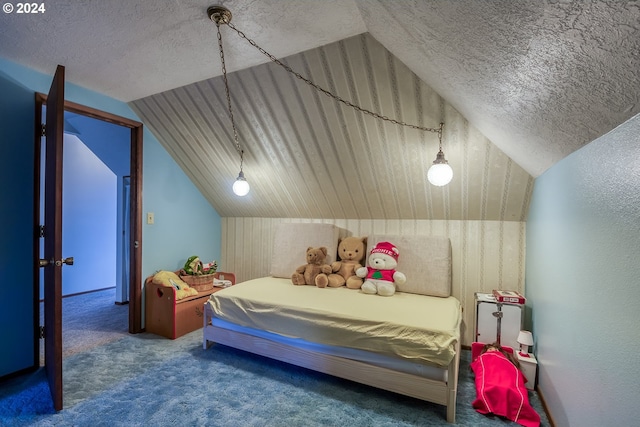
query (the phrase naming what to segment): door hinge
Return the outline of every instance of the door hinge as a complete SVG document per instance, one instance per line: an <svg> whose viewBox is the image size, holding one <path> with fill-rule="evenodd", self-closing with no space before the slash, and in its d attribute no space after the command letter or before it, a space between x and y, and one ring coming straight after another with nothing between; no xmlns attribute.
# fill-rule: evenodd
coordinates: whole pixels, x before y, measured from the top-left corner
<svg viewBox="0 0 640 427"><path fill-rule="evenodd" d="M43 225L39 225L37 231L39 239L40 238L44 238L45 236L45 226Z"/></svg>
<svg viewBox="0 0 640 427"><path fill-rule="evenodd" d="M39 339L44 339L45 337L45 327L43 326L39 326Z"/></svg>
<svg viewBox="0 0 640 427"><path fill-rule="evenodd" d="M45 123L41 123L41 136L46 136L46 125Z"/></svg>

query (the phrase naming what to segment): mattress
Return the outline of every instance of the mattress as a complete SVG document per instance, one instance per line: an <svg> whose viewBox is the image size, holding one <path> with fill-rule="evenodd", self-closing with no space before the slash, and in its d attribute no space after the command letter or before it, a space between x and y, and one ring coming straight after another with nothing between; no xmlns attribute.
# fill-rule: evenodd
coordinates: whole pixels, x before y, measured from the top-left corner
<svg viewBox="0 0 640 427"><path fill-rule="evenodd" d="M294 286L289 279L266 277L244 282L212 294L208 303L217 318L243 326L326 345L346 347L404 359L409 362L446 367L455 356L455 345L460 338L459 334L461 318L460 302L454 297L434 297L398 292L390 298L365 294L359 291L345 288L319 288L312 286Z"/></svg>
<svg viewBox="0 0 640 427"><path fill-rule="evenodd" d="M211 322L212 326L223 329L268 340L277 343L314 352L362 362L372 365L429 379L442 382L446 382L448 378L448 370L443 367L409 362L397 357L388 356L371 352L347 347L327 345L309 341L299 338L285 337L287 336L253 328L246 327L217 318L213 318Z"/></svg>

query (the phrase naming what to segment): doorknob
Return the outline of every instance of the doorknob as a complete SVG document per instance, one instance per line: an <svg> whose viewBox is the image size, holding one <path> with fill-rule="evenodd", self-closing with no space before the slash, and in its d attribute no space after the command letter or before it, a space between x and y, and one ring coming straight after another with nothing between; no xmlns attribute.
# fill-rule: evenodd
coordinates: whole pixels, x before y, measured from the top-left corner
<svg viewBox="0 0 640 427"><path fill-rule="evenodd" d="M69 265L73 265L74 263L74 259L73 257L69 257L58 261L42 259L39 260L39 267L45 267L51 264L53 264L58 267L62 265L63 263Z"/></svg>

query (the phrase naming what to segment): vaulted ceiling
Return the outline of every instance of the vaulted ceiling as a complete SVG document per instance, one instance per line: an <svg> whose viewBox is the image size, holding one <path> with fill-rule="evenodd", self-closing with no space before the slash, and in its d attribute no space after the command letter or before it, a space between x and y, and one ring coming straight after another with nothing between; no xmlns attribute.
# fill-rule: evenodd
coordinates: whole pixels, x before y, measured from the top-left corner
<svg viewBox="0 0 640 427"><path fill-rule="evenodd" d="M222 216L525 220L534 178L568 155L640 112L640 6L638 1L458 0L238 0L221 2L233 12L232 23L261 46L316 83L365 108L405 122L431 127L445 121L443 149L454 170L454 180L442 189L425 183L426 169L438 150L437 135L394 125L357 113L296 80L224 25L222 29L232 100L245 160L243 168L253 190L244 198L236 198L229 189L239 169L222 83L215 27L207 18L206 9L216 1L58 0L39 15L0 14L0 56L48 74L59 64L67 66L67 80L128 103Z"/></svg>

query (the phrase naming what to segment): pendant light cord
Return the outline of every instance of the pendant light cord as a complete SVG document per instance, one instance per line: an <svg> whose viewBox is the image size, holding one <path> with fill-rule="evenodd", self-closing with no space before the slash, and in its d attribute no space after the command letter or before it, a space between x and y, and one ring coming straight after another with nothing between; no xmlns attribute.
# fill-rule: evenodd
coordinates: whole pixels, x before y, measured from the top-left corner
<svg viewBox="0 0 640 427"><path fill-rule="evenodd" d="M318 91L332 98L337 101L358 111L378 119L386 121L398 125L428 132L439 133L441 147L442 131L443 122L439 128L432 128L411 124L385 116L375 112L368 110L338 96L318 85L294 70L264 49L257 45L257 43L248 37L241 31L234 26L230 21L224 20L223 22L264 55L268 57L271 61L280 66L293 75ZM222 49L221 38L220 36L219 25L216 21L218 28L218 37L221 51ZM224 57L222 57L223 67L224 74ZM226 76L224 76L226 86ZM228 87L227 89L227 97L228 95Z"/></svg>
<svg viewBox="0 0 640 427"><path fill-rule="evenodd" d="M220 28L221 23L225 24L274 63L278 65L294 76L313 88L338 102L343 104L365 114L377 119L389 122L393 124L427 132L437 133L439 144L439 151L434 162L434 166L429 169L429 181L436 185L440 186L448 184L451 179L451 168L449 167L449 176L444 179L437 182L433 181L431 175L432 170L435 170L435 166L444 165L449 166L442 150L442 142L444 122L441 122L437 128L432 128L411 124L382 115L364 108L340 97L313 82L300 74L261 47L253 40L248 37L231 23L231 12L223 6L211 6L207 11L208 16L216 25L218 42L222 67L222 72L226 95L228 108L234 134L235 147L240 156L240 173L237 182L242 181L246 182L242 171L243 159L243 151L240 146L232 108L230 92L228 83L222 38Z"/></svg>
<svg viewBox="0 0 640 427"><path fill-rule="evenodd" d="M223 78L225 89L228 109L232 125L234 136L235 146L236 150L240 156L240 172L242 172L243 160L243 151L240 146L239 141L237 129L235 123L231 101L230 92L227 77L225 60L221 34L220 30L220 26L218 22L215 22L217 29L217 36L219 48L222 67ZM225 22L230 26L231 26L229 22Z"/></svg>

